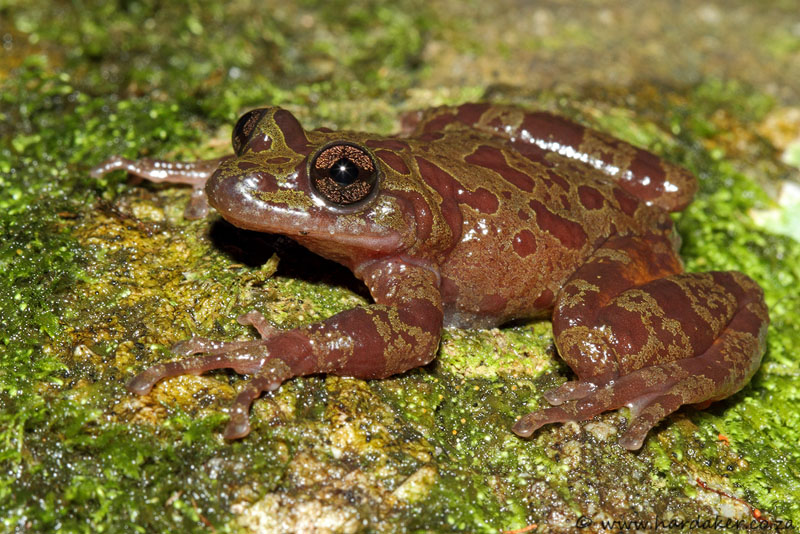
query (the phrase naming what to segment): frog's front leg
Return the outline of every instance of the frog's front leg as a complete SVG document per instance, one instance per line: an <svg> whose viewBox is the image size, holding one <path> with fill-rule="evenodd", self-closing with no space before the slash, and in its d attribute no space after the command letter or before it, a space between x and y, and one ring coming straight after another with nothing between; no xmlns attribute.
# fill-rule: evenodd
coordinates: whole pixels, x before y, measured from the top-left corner
<svg viewBox="0 0 800 534"><path fill-rule="evenodd" d="M375 301L373 305L344 311L320 323L277 334L265 327L259 318L251 315L245 318L267 336L262 340L215 345L207 340L184 346L184 354L203 351L203 355L157 365L143 372L132 380L128 389L135 393L145 394L161 379L182 374L197 374L218 368L231 368L240 373L254 373L253 377L238 395L230 410L231 419L223 435L228 439L241 438L249 433L249 407L262 391L273 391L284 381L292 377L317 373L328 373L366 379L386 377L430 362L435 356L440 337L443 319L438 277L433 270L399 260L375 261L356 270L358 275L364 279Z"/></svg>
<svg viewBox="0 0 800 534"><path fill-rule="evenodd" d="M573 276L560 293L554 314L554 334L559 352L579 378L545 394L545 398L554 406L524 416L515 424L514 432L526 437L546 423L585 420L605 411L630 406L632 419L620 443L628 449L639 449L651 427L684 404L706 404L727 397L742 388L756 371L764 351L768 316L761 289L745 275L735 272L681 273L681 265L666 236L612 237Z"/></svg>
<svg viewBox="0 0 800 534"><path fill-rule="evenodd" d="M177 162L144 158L137 160L132 160L119 156L114 156L90 170L91 177L98 178L115 170L126 170L130 175L156 183L162 182L192 185L193 189L192 197L184 212L184 216L188 219L198 219L204 217L208 212L208 204L204 189L205 183L219 166L221 162L233 156L189 162Z"/></svg>

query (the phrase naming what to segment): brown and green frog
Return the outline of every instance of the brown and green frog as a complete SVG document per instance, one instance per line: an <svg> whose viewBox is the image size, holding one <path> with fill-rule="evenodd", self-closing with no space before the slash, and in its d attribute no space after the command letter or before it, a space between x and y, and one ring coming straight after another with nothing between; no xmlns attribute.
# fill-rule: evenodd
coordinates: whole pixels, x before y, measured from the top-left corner
<svg viewBox="0 0 800 534"><path fill-rule="evenodd" d="M276 330L257 311L241 316L239 322L255 326L261 339L223 343L197 337L177 344L172 350L185 358L156 365L136 375L127 389L143 396L161 379L226 367L253 376L234 401L224 436L232 440L249 434L249 406L264 391L273 391L289 378L321 372L375 380L427 364L436 356L443 327L488 328L523 319L551 315L556 348L577 377L543 394L551 406L520 417L512 431L526 437L547 423L583 420L628 405L632 417L620 444L638 450L651 427L686 403L704 406L741 390L757 369L765 349L768 314L760 286L739 271L686 273L677 252L679 241L669 214L688 205L698 185L694 176L648 152L555 115L512 107L479 103L436 108L406 116L401 133L391 136L325 129L305 130L290 112L274 107L252 110L239 119L233 133L233 156L191 163L112 158L92 170L95 177L118 168L149 180L191 184L195 188L186 216L199 218L208 212L206 201L236 227L287 236L319 255L343 264L365 283L375 303L341 312L321 322L287 331Z"/></svg>

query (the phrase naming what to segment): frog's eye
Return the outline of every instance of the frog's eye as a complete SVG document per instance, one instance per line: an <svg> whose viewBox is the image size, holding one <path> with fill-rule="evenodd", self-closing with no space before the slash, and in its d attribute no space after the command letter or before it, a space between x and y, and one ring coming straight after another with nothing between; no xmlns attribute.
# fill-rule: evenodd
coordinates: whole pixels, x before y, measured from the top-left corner
<svg viewBox="0 0 800 534"><path fill-rule="evenodd" d="M237 156L241 156L243 149L252 136L256 126L266 110L262 109L256 109L245 113L237 122L233 130L232 139L232 143L234 151Z"/></svg>
<svg viewBox="0 0 800 534"><path fill-rule="evenodd" d="M367 151L355 145L346 143L324 146L311 161L310 170L311 184L315 191L326 200L336 205L351 205L367 198L374 188L378 178L378 170L372 158Z"/></svg>

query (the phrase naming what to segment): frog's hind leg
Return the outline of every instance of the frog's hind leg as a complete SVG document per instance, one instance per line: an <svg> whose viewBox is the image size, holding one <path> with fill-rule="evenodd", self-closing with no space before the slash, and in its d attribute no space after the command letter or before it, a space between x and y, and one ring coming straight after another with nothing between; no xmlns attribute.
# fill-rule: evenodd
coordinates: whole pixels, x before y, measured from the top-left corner
<svg viewBox="0 0 800 534"><path fill-rule="evenodd" d="M558 387L544 393L545 398L552 406L560 405L568 401L581 399L590 394L598 388L598 384L591 380L576 380L567 382Z"/></svg>
<svg viewBox="0 0 800 534"><path fill-rule="evenodd" d="M555 406L524 416L514 427L515 432L526 437L546 423L585 420L605 411L627 406L631 408L632 420L628 430L620 441L627 449L639 448L650 428L682 405L706 403L727 397L744 386L758 367L763 353L768 317L761 290L752 280L738 272L681 273L677 257L671 259L665 236L614 237L594 254L563 288L554 315L554 332L559 352L579 378L545 394L545 398Z"/></svg>
<svg viewBox="0 0 800 534"><path fill-rule="evenodd" d="M187 162L179 162L146 158L132 160L119 156L113 156L90 170L90 175L95 179L115 170L125 170L130 174L139 178L158 183L176 183L197 186L202 186L218 167L220 163L229 157Z"/></svg>
<svg viewBox="0 0 800 534"><path fill-rule="evenodd" d="M514 426L514 432L522 436L529 436L540 427L548 423L586 420L604 412L627 406L631 409L631 420L626 431L618 442L630 451L640 448L649 430L684 404L706 404L733 394L747 382L757 367L764 349L764 336L766 328L766 310L762 303L750 301L739 310L718 338L700 355L640 368L612 379L591 378L569 382L545 395L548 401L556 400L557 405L524 416ZM745 278L739 273L713 273L718 275Z"/></svg>

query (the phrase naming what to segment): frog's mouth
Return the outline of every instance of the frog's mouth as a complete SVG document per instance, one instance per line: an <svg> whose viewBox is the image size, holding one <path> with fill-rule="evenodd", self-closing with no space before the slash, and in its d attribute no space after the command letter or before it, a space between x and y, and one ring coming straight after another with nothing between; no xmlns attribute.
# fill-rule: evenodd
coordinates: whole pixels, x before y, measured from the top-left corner
<svg viewBox="0 0 800 534"><path fill-rule="evenodd" d="M314 201L308 193L299 187L279 187L273 177L265 173L255 173L242 176L225 176L218 170L206 183L206 192L210 203L226 221L240 228L290 237L313 252L332 260L347 264L364 259L391 254L402 249L403 241L400 233L367 222L365 217L354 214L344 215Z"/></svg>

